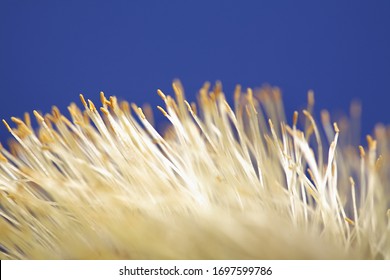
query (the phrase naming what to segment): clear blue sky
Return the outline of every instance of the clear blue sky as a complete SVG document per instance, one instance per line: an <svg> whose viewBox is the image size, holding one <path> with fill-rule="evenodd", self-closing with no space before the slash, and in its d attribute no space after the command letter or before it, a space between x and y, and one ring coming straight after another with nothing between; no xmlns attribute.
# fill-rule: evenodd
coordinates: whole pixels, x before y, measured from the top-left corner
<svg viewBox="0 0 390 280"><path fill-rule="evenodd" d="M194 100L196 92L204 81L222 80L227 95L231 95L235 84L239 83L246 87L255 87L267 83L281 87L288 112L305 105L307 89L313 89L316 94L316 110L327 108L331 111L348 110L351 99L358 98L363 102L363 126L366 134L378 122L390 123L390 1L168 1L82 1L0 0L0 118L8 119L36 109L47 112L54 103L64 112L71 101L77 101L80 92L97 101L99 90L139 104L148 102L155 106L161 103L155 92L158 87L167 93L172 92L170 86L173 78L180 78L185 86L188 99ZM0 127L0 138L3 142L8 136L7 129Z"/></svg>

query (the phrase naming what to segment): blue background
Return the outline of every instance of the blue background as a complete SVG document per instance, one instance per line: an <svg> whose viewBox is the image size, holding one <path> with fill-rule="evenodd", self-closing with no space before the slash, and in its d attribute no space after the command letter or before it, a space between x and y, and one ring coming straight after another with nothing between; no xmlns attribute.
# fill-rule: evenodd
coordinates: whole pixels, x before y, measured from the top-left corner
<svg viewBox="0 0 390 280"><path fill-rule="evenodd" d="M377 122L390 123L389 105L390 83L390 1L165 1L36 1L0 0L0 118L8 119L12 116L22 116L24 112L37 109L47 113L52 105L57 105L64 113L68 104L73 101L79 102L78 94L82 92L89 98L98 101L99 91L138 103L149 103L154 106L163 103L155 93L158 87L166 93L172 93L171 83L174 78L180 78L186 90L187 99L194 100L197 91L206 80L211 82L222 80L226 94L231 97L235 84L239 83L246 87L255 87L267 83L281 87L288 113L304 106L308 89L314 89L316 96L316 110L327 108L332 112L343 111L348 112L351 100L357 98L363 103L363 131L368 134ZM4 127L0 127L0 138L3 143L10 135Z"/></svg>

